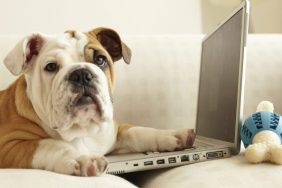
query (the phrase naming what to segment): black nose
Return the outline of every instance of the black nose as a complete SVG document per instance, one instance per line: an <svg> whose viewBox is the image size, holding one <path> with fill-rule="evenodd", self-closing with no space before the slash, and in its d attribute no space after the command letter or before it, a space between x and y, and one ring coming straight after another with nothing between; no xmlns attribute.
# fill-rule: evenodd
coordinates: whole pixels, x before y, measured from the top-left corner
<svg viewBox="0 0 282 188"><path fill-rule="evenodd" d="M77 85L83 85L90 86L91 84L91 82L94 76L93 75L88 69L84 68L80 69L78 69L72 72L69 77L68 79L72 84Z"/></svg>

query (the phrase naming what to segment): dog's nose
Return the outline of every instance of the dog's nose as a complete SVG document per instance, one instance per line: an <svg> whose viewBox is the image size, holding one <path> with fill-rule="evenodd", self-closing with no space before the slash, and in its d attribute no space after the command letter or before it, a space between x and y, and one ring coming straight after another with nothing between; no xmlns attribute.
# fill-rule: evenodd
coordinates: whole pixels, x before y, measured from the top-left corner
<svg viewBox="0 0 282 188"><path fill-rule="evenodd" d="M85 68L81 68L76 70L71 73L68 80L73 84L76 85L84 85L89 86L94 76L93 75L89 70Z"/></svg>

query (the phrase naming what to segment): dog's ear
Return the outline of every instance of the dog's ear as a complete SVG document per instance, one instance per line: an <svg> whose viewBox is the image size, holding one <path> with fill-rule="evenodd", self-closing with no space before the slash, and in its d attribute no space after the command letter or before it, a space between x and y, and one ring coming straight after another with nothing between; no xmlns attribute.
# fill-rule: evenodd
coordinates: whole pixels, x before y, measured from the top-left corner
<svg viewBox="0 0 282 188"><path fill-rule="evenodd" d="M117 61L123 57L124 61L128 64L130 63L131 57L131 51L127 45L122 42L117 32L111 29L107 28L97 28L93 30L87 33L91 35L96 35L97 40L101 43L101 44L108 52L112 58L114 62Z"/></svg>
<svg viewBox="0 0 282 188"><path fill-rule="evenodd" d="M18 75L26 71L31 65L34 57L38 55L44 41L43 36L40 34L33 34L30 36L28 36L24 38L19 42L17 44L8 54L4 60L4 63L11 73L15 75Z"/></svg>

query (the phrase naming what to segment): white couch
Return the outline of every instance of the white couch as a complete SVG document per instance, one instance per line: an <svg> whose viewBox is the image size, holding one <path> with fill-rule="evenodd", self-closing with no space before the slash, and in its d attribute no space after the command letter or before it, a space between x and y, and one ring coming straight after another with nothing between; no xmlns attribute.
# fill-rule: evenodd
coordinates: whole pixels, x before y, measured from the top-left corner
<svg viewBox="0 0 282 188"><path fill-rule="evenodd" d="M181 35L177 36L124 36L124 40L133 51L132 63L127 65L121 61L116 63L116 84L114 100L116 118L118 122L166 129L170 128L195 127L195 118L199 72L201 35ZM151 171L133 174L134 183L142 187L216 187L268 187L281 186L280 175L282 167L270 164L251 165L244 159L243 149L240 155L226 159L206 162L170 169ZM269 100L274 103L276 112L282 113L282 100L281 96L282 90L282 35L278 34L274 35L250 35L248 42L247 69L245 95L245 117L255 111L256 105L262 100ZM15 170L0 169L0 187L83 187L132 187L133 185L120 178L109 175L97 178L84 178L68 176L37 170ZM0 36L0 60L2 61L9 49L13 47L20 37L16 36ZM0 89L7 87L14 78L4 67L1 61L0 66Z"/></svg>

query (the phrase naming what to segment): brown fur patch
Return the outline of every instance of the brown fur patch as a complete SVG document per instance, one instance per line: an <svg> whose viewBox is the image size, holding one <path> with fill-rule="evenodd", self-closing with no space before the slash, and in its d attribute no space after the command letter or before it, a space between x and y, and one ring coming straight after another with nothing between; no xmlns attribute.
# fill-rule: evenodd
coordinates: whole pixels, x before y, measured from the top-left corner
<svg viewBox="0 0 282 188"><path fill-rule="evenodd" d="M119 138L122 134L123 133L125 132L132 127L134 127L132 125L124 124L116 124L117 138L118 141L119 139Z"/></svg>
<svg viewBox="0 0 282 188"><path fill-rule="evenodd" d="M39 125L40 121L33 108L26 94L26 84L25 80L22 75L18 80L13 83L9 88L5 90L0 92L0 104L1 108L0 117L0 167L5 168L31 168L31 164L34 153L40 140L49 137Z"/></svg>
<svg viewBox="0 0 282 188"><path fill-rule="evenodd" d="M114 71L114 65L112 60L109 54L108 53L99 42L97 39L95 34L93 33L85 33L89 39L90 42L85 46L84 52L86 61L90 62L94 61L93 60L92 54L89 54L90 49L93 50L98 50L102 51L106 54L108 62L108 66L107 68L103 70L105 74L108 79L108 83L111 93L113 92L114 78L115 78Z"/></svg>

